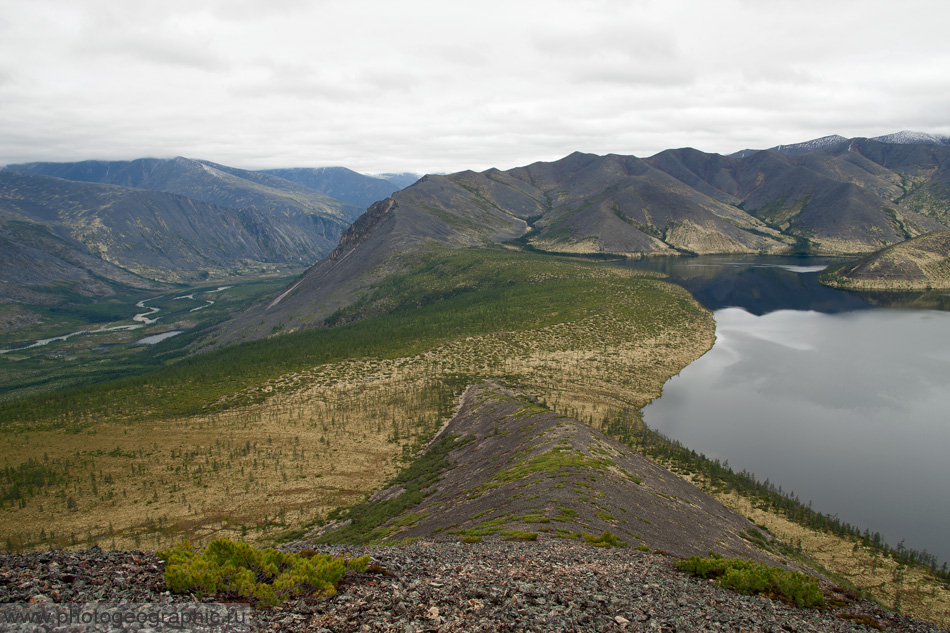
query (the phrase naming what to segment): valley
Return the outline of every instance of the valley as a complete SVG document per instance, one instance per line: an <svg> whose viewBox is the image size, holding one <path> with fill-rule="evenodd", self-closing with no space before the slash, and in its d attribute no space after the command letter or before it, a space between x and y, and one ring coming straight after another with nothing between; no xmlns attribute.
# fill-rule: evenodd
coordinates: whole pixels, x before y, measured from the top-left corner
<svg viewBox="0 0 950 633"><path fill-rule="evenodd" d="M109 298L92 304L79 300L73 305L46 306L42 305L0 306L0 314L12 314L14 309L31 314L31 324L0 329L0 401L11 400L81 385L86 385L134 375L155 369L186 353L187 344L204 329L264 296L271 294L287 282L284 276L237 280L232 285L206 284L191 286L165 286L160 289L126 289ZM166 341L169 332L181 332Z"/></svg>
<svg viewBox="0 0 950 633"><path fill-rule="evenodd" d="M440 301L437 288L409 274L394 296L415 307L334 329L277 338L293 355L256 343L206 354L145 376L76 390L66 398L54 395L0 405L7 465L32 460L41 479L58 483L29 487L30 468L23 468L24 483L7 479L3 526L12 547L105 543L158 546L185 536L199 543L216 534L231 533L253 540L272 539L282 529L312 523L331 508L355 501L389 475L408 451L440 427L469 380L494 376L524 384L547 403L598 426L609 417L637 418L639 408L655 396L664 381L712 344L712 322L683 290L636 271L500 251L431 254L421 266L461 271L461 277L441 275L441 279L472 284L466 293L447 286Z"/></svg>
<svg viewBox="0 0 950 633"><path fill-rule="evenodd" d="M31 258L52 262L38 245L55 244L58 258L33 285L10 286L0 358L0 528L8 551L87 547L162 549L186 537L196 546L224 536L264 545L305 537L423 459L423 449L463 406L466 390L484 381L534 402L521 413L500 413L496 423L525 427L524 416L563 417L640 450L777 535L760 542L744 523L719 539L696 525L665 545L669 530L625 528L624 538L683 555L706 548L779 558L875 596L933 621L948 622L945 579L900 558L901 553L847 532L811 527L796 533L783 521L804 509L795 500L761 502L727 484L740 476L705 477L714 462L692 452L690 468L669 457L677 452L643 426L641 409L661 394L665 382L713 347L716 337L713 315L682 287L653 271L618 264L649 255L817 253L849 257L945 228L939 160L947 148L905 148L870 140L848 148L834 143L800 155L766 151L732 158L679 149L648 158L580 154L511 170L431 176L374 204L335 240L324 230L324 257L302 274L306 238L268 227L240 248L275 247L275 258L221 253L221 268L208 267L199 238L182 272L151 267L166 245L146 230L139 264L66 234L67 224L31 224L19 216L3 226L18 255L0 261L7 271L25 270ZM86 174L119 208L145 189L107 189L147 183L163 196L182 196L182 181L218 198L188 199L189 208L229 204L211 213L232 222L238 210L270 205L270 214L299 224L303 193L271 174L254 174L203 161L136 162ZM518 533L534 531L532 519L554 520L548 497L541 505L488 517L458 517L461 531L497 527ZM421 521L438 508L419 508L391 518L391 540L433 537L452 526ZM602 509L563 528L572 535L623 525L613 511ZM685 487L668 473L650 482L651 499L683 498ZM851 573L864 548L889 578ZM132 327L88 333L34 348L30 342L90 329ZM39 177L77 194L57 176L18 172L5 183ZM590 466L594 444L579 446L574 465ZM69 294L63 279L82 279L83 293ZM7 187L18 213L29 207ZM856 555L820 558L823 548ZM181 332L152 345L141 340ZM915 589L899 591L912 575Z"/></svg>

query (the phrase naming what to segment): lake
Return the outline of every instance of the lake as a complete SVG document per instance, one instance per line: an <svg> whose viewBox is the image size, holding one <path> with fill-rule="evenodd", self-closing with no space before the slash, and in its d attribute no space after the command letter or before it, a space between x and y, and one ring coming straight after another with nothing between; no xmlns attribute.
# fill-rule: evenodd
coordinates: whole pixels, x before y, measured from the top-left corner
<svg viewBox="0 0 950 633"><path fill-rule="evenodd" d="M647 425L714 459L727 460L733 469L754 472L759 481L767 479L819 510L881 536L894 547L903 539L905 546L935 554L943 561L950 560L950 357L950 311L876 308L882 295L858 295L821 286L816 277L827 261L795 258L728 259L719 257L643 261L635 265L664 270L714 312L718 337L713 349L666 383L662 397L643 410Z"/></svg>

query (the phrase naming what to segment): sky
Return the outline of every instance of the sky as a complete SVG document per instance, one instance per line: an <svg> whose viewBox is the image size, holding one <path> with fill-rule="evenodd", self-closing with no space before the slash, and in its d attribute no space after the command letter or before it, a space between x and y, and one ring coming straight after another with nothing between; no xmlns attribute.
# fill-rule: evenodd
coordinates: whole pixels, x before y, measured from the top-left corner
<svg viewBox="0 0 950 633"><path fill-rule="evenodd" d="M438 173L512 167L560 158L574 151L650 156L664 149L686 147L721 153L799 142L831 134L871 137L907 129L950 136L950 3L945 0L773 0L403 1L325 0L0 0L0 163L187 156L247 169L341 165L365 173L394 172Z"/></svg>

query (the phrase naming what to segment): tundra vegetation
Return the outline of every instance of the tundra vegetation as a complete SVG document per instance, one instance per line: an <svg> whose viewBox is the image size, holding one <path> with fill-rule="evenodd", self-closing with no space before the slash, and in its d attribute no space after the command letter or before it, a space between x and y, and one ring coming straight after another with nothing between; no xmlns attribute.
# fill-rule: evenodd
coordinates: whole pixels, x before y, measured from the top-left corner
<svg viewBox="0 0 950 633"><path fill-rule="evenodd" d="M760 593L777 597L801 607L820 607L825 605L824 597L817 581L813 578L801 573L768 566L746 560L732 558L728 559L716 555L706 558L695 556L677 563L679 569L696 576L717 579L721 586L732 589L740 593Z"/></svg>
<svg viewBox="0 0 950 633"><path fill-rule="evenodd" d="M659 394L665 381L711 347L715 336L713 318L684 291L644 271L508 249L433 250L417 255L401 274L387 277L355 304L332 315L329 328L287 333L198 355L174 358L148 372L0 402L0 531L7 551L86 546L168 548L184 538L199 546L227 536L263 546L300 534L300 527L316 525L335 509L355 504L398 472L451 416L466 385L490 378L518 386L558 413L576 418L628 443L728 501L802 553L814 556L829 574L836 574L885 603L935 621L950 621L946 569L938 569L933 557L885 546L872 536L840 528L785 494L740 483L740 475L713 475L722 466L648 433L640 419L640 409ZM828 543L853 555L820 558ZM867 560L874 562L871 574L854 571Z"/></svg>
<svg viewBox="0 0 950 633"><path fill-rule="evenodd" d="M332 509L353 503L381 483L449 418L464 387L478 379L496 378L515 382L553 408L593 424L609 415L631 418L659 392L664 381L712 345L713 321L685 291L644 272L500 249L490 250L434 250L418 257L407 272L387 279L357 306L339 313L334 327L291 333L181 359L148 373L1 403L0 420L4 546L11 550L69 546L166 547L185 537L199 545L224 535L259 543L273 542L283 530L322 519Z"/></svg>
<svg viewBox="0 0 950 633"><path fill-rule="evenodd" d="M248 600L257 608L272 607L294 597L318 595L335 595L337 585L350 570L366 571L369 565L369 556L348 559L309 551L292 554L285 553L272 548L258 549L244 543L223 538L212 541L203 552L195 552L186 540L158 554L166 563L164 577L170 590L177 593L188 592L199 598L225 594Z"/></svg>

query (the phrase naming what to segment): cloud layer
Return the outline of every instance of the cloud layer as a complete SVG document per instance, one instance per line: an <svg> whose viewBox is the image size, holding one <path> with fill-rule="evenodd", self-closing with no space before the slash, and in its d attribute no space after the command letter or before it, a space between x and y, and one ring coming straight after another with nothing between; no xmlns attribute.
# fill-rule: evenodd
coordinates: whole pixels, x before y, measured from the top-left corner
<svg viewBox="0 0 950 633"><path fill-rule="evenodd" d="M871 136L907 129L950 135L950 46L944 32L950 9L944 0L870 1L635 0L442 2L415 0L400 3L326 0L169 0L120 3L109 0L0 0L0 164L39 160L121 159L183 155L249 168L343 165L362 171L440 172L513 166L558 158L575 150L647 156L666 148L688 146L718 153L797 142L824 135Z"/></svg>

